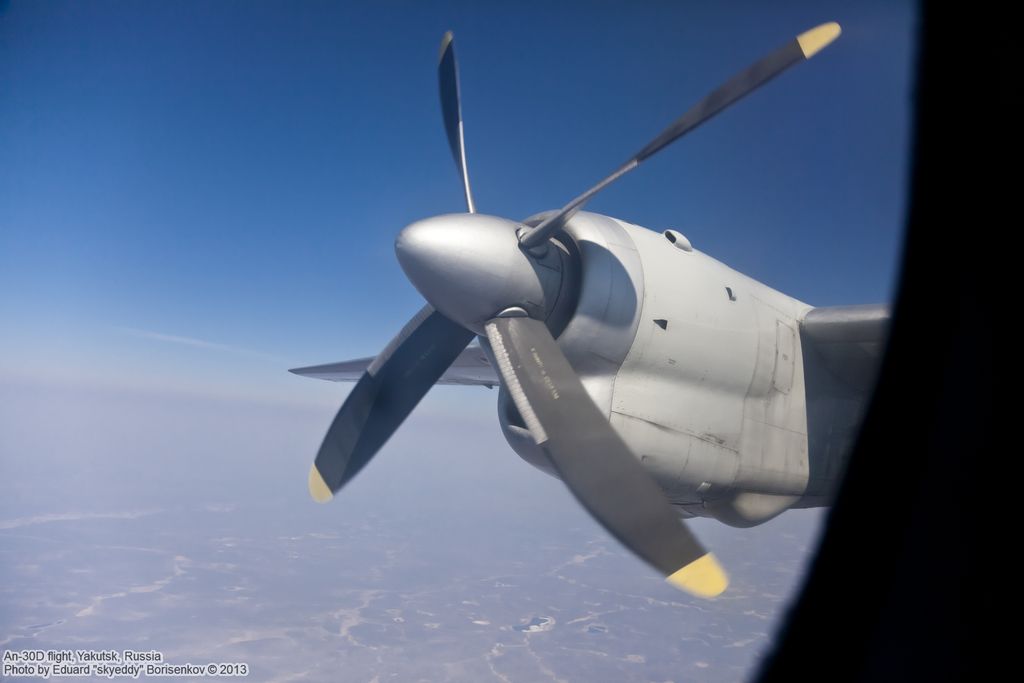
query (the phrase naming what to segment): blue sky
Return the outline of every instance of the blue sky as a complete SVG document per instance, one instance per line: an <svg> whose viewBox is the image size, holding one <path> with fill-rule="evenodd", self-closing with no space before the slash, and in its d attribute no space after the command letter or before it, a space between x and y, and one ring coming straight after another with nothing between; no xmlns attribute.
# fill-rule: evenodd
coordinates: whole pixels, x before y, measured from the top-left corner
<svg viewBox="0 0 1024 683"><path fill-rule="evenodd" d="M438 43L445 29L454 29L461 72L470 171L479 210L516 219L562 204L616 167L701 96L733 73L810 26L837 19L845 31L837 43L693 133L599 196L588 208L660 230L673 226L717 259L815 306L888 300L901 243L912 87L914 13L903 3L572 3L376 3L366 8L338 2L9 2L0 10L0 381L66 380L310 401L337 401L339 387L288 376L286 367L374 354L422 303L393 258L393 238L402 227L418 218L462 209L460 188L440 123L435 68ZM449 390L456 404L469 399Z"/></svg>

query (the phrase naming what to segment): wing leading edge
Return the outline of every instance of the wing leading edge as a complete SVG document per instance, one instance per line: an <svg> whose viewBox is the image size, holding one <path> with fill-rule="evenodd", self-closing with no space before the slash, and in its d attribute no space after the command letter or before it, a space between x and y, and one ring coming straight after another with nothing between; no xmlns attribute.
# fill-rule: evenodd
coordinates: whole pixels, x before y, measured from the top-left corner
<svg viewBox="0 0 1024 683"><path fill-rule="evenodd" d="M473 344L466 348L436 383L447 385L496 386L498 381L496 372L491 366L479 345ZM337 382L357 382L374 358L372 357L363 358L319 365L290 369L289 372L297 375Z"/></svg>
<svg viewBox="0 0 1024 683"><path fill-rule="evenodd" d="M810 507L829 504L860 430L861 421L870 398L882 359L888 334L890 314L888 307L881 305L812 308L800 324L805 388L808 446L809 480L800 507Z"/></svg>
<svg viewBox="0 0 1024 683"><path fill-rule="evenodd" d="M887 338L890 316L889 307L879 304L816 308L809 311L800 325L801 339L805 347L811 347L818 353L826 368L838 379L851 389L861 393L871 391Z"/></svg>

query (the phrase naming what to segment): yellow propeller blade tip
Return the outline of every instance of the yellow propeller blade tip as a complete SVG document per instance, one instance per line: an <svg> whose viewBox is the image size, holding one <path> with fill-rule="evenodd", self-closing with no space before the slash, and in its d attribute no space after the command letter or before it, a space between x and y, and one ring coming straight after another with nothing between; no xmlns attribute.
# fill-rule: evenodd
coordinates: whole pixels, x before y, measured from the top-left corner
<svg viewBox="0 0 1024 683"><path fill-rule="evenodd" d="M333 494L314 464L311 468L308 481L308 486L310 494L314 501L321 503L325 503L333 497Z"/></svg>
<svg viewBox="0 0 1024 683"><path fill-rule="evenodd" d="M666 578L669 583L683 590L699 597L712 598L721 594L728 587L728 578L713 554L708 553L678 570Z"/></svg>
<svg viewBox="0 0 1024 683"><path fill-rule="evenodd" d="M818 26L799 35L797 38L798 43L806 59L810 58L832 42L841 35L841 28L839 24L835 22L830 22Z"/></svg>
<svg viewBox="0 0 1024 683"><path fill-rule="evenodd" d="M443 60L444 54L453 39L453 32L449 30L443 36L440 47L438 61Z"/></svg>

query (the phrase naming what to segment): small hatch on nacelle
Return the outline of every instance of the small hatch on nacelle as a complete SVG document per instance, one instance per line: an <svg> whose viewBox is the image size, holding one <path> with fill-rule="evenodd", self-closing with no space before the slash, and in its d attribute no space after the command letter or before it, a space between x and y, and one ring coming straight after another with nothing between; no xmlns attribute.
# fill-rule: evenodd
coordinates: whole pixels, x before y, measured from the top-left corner
<svg viewBox="0 0 1024 683"><path fill-rule="evenodd" d="M689 240L681 233L675 230L670 229L663 232L663 233L667 240L679 249L688 252L692 252L693 248Z"/></svg>

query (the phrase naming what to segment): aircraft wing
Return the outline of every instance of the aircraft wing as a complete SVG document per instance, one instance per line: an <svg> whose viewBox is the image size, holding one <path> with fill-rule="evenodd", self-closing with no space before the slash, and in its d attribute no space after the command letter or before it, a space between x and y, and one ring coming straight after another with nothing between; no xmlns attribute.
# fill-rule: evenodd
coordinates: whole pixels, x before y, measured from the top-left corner
<svg viewBox="0 0 1024 683"><path fill-rule="evenodd" d="M481 348L474 344L467 347L457 358L436 383L450 385L472 385L493 387L498 384L497 374L490 364ZM298 375L338 382L357 382L374 358L368 357L358 359L291 369L290 372Z"/></svg>
<svg viewBox="0 0 1024 683"><path fill-rule="evenodd" d="M887 306L879 304L815 308L808 313L800 325L801 340L805 348L814 348L826 369L850 388L858 392L868 392L871 388L880 363L889 328L890 312Z"/></svg>

